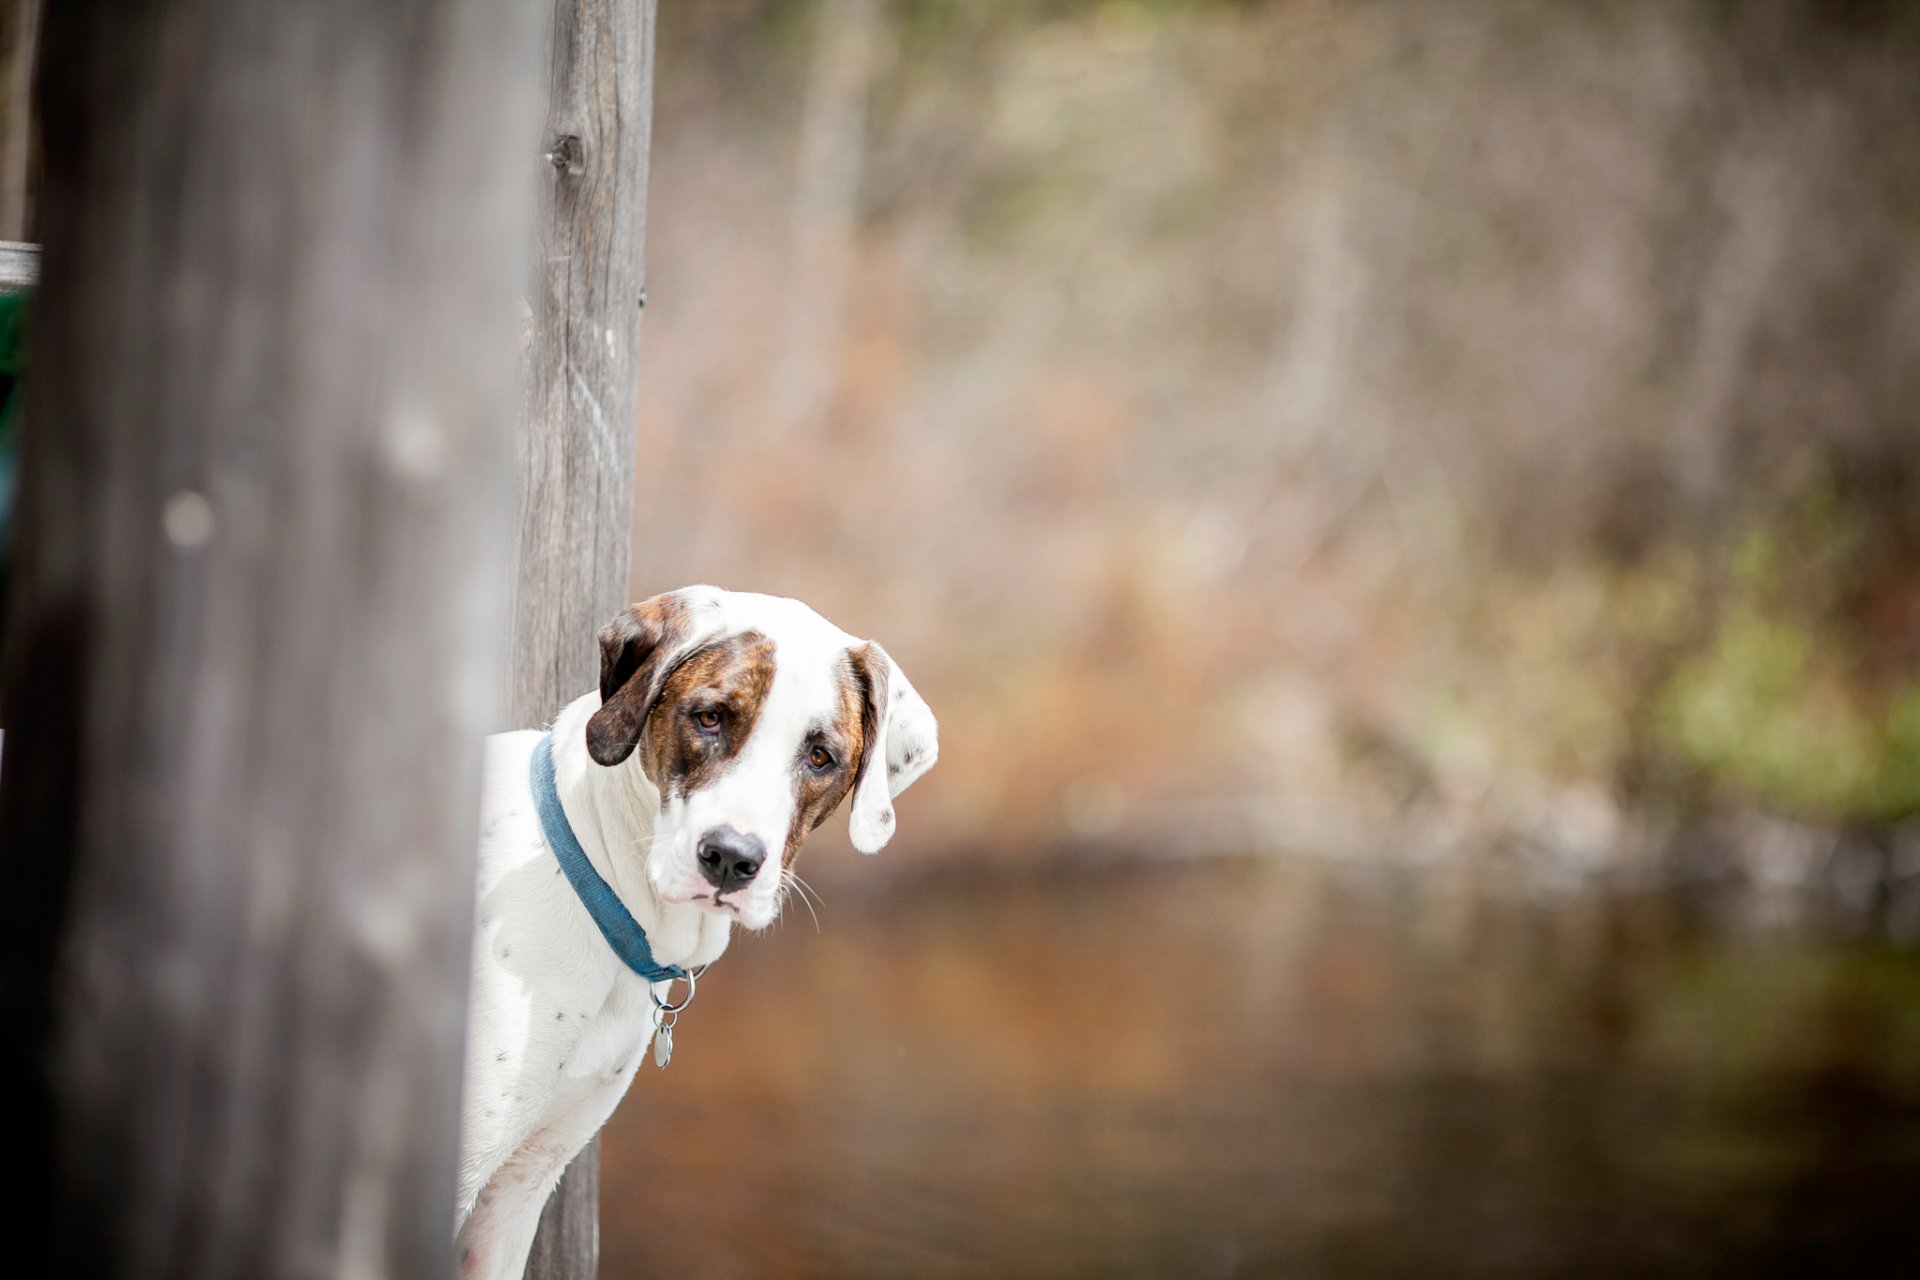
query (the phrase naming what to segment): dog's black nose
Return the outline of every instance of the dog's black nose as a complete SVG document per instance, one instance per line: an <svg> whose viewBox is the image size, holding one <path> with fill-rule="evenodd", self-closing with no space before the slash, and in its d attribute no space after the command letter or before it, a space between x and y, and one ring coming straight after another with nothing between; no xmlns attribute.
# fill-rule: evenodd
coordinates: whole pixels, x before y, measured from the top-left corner
<svg viewBox="0 0 1920 1280"><path fill-rule="evenodd" d="M710 830L701 837L696 852L703 876L722 893L741 887L750 881L764 862L767 853L760 837L741 834L729 826Z"/></svg>

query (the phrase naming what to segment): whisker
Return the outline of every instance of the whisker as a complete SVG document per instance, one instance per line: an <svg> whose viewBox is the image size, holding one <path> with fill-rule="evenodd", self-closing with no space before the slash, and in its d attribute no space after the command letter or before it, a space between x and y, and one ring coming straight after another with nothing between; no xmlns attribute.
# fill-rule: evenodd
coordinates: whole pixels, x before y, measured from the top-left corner
<svg viewBox="0 0 1920 1280"><path fill-rule="evenodd" d="M792 878L795 884L804 895L810 895L821 907L825 906L823 896L812 886L797 874L790 871L788 873Z"/></svg>
<svg viewBox="0 0 1920 1280"><path fill-rule="evenodd" d="M815 892L798 875L787 868L783 868L781 873L782 899L783 904L789 890L797 890L799 899L806 906L815 925L817 934L822 932L818 915L814 908L813 902L808 897L809 892Z"/></svg>
<svg viewBox="0 0 1920 1280"><path fill-rule="evenodd" d="M784 927L785 919L784 910L787 894L787 888L783 879L777 882L773 916L767 928L776 931Z"/></svg>

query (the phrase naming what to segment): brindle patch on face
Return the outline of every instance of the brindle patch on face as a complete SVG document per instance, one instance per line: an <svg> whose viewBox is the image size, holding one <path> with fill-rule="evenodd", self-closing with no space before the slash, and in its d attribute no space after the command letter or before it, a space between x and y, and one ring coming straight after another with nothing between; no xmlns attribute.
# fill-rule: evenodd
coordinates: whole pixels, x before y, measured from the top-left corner
<svg viewBox="0 0 1920 1280"><path fill-rule="evenodd" d="M589 720L586 735L590 757L603 766L619 765L634 750L656 696L660 672L683 643L688 623L686 607L677 594L671 593L632 605L599 633L602 656L600 684L603 703Z"/></svg>
<svg viewBox="0 0 1920 1280"><path fill-rule="evenodd" d="M645 773L665 797L686 796L720 776L743 749L753 731L775 675L775 645L765 634L750 630L699 649L678 666L667 679L646 728L641 760ZM719 722L712 731L703 731L698 716L716 713Z"/></svg>
<svg viewBox="0 0 1920 1280"><path fill-rule="evenodd" d="M865 723L866 696L859 665L849 656L837 674L838 706L830 719L815 723L802 739L794 765L796 781L796 807L783 854L783 867L793 864L808 833L822 824L853 787L870 736ZM809 757L817 746L833 756L833 764L824 771L813 769Z"/></svg>

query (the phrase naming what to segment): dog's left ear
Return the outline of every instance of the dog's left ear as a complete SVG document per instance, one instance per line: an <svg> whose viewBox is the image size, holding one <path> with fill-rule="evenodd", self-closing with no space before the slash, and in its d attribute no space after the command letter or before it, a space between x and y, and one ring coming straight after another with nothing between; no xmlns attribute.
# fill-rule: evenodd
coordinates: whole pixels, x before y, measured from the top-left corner
<svg viewBox="0 0 1920 1280"><path fill-rule="evenodd" d="M586 723L586 742L591 759L604 766L618 765L634 751L649 715L673 667L692 647L694 627L682 592L670 592L630 606L598 634L602 657L600 681L602 704Z"/></svg>
<svg viewBox="0 0 1920 1280"><path fill-rule="evenodd" d="M931 711L893 660L878 643L868 642L848 651L855 675L864 687L863 733L865 743L855 777L849 827L852 844L863 853L877 853L889 840L896 826L892 800L935 763L938 754L937 723Z"/></svg>

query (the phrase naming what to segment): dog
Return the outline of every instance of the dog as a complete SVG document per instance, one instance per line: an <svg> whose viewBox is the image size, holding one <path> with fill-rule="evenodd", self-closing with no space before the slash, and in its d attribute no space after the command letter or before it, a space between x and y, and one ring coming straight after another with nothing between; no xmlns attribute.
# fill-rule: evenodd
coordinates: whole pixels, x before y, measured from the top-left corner
<svg viewBox="0 0 1920 1280"><path fill-rule="evenodd" d="M654 1056L663 1066L670 1041L674 984L643 979L644 960L694 973L723 954L735 924L762 930L779 915L803 839L850 795L850 841L865 854L879 851L895 830L892 800L935 763L938 748L936 719L904 674L879 644L854 638L796 600L695 586L633 604L600 633L601 686L562 709L547 734L529 730L492 736L486 749L455 1242L462 1276L518 1280L543 1207L565 1167L611 1115L663 1021ZM621 906L643 933L640 962L614 948ZM587 900L607 889L619 902L590 911ZM565 814L555 845L553 808Z"/></svg>

